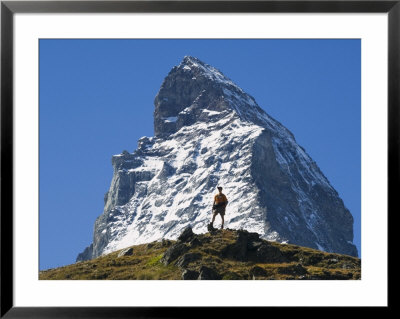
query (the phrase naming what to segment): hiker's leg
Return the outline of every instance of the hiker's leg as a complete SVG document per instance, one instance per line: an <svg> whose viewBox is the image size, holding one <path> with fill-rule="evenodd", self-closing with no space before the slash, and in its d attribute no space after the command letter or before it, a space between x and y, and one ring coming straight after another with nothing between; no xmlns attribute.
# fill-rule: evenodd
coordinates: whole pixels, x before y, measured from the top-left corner
<svg viewBox="0 0 400 319"><path fill-rule="evenodd" d="M221 225L221 229L223 229L224 225L224 214L221 214L222 224Z"/></svg>
<svg viewBox="0 0 400 319"><path fill-rule="evenodd" d="M212 219L211 224L212 226L215 220L216 214L214 212Z"/></svg>

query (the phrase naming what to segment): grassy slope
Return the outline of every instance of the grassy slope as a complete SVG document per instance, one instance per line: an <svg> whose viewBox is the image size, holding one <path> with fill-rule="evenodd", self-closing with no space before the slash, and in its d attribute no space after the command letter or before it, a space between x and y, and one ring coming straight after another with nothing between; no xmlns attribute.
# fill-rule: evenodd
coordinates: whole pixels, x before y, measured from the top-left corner
<svg viewBox="0 0 400 319"><path fill-rule="evenodd" d="M199 270L202 265L215 269L224 279L274 279L278 280L295 279L361 279L360 259L349 256L324 252L300 246L267 242L272 246L277 247L287 260L283 262L273 263L259 263L252 261L239 261L231 258L225 257L221 253L226 247L235 243L236 235L234 231L224 230L212 234L208 233L196 236L202 244L190 247L189 253L201 253L201 259L191 262L186 268L192 270ZM164 241L147 244L132 246L134 255L118 257L119 251L89 261L81 262L63 267L46 270L39 273L39 280L97 280L101 279L112 280L142 280L153 279L180 280L182 275L182 269L176 265L176 261L166 265L161 261L166 250L173 245L176 241Z"/></svg>

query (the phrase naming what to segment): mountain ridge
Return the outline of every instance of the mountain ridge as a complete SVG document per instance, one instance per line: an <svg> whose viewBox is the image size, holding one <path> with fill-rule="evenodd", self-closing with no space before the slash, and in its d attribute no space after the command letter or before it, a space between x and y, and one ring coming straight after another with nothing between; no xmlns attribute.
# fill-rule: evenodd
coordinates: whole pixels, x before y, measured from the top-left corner
<svg viewBox="0 0 400 319"><path fill-rule="evenodd" d="M187 226L175 241L165 239L145 244L132 246L101 256L89 261L85 261L62 267L40 271L39 280L361 280L361 259L352 256L322 252L318 250L287 244L282 244L261 239L259 234L237 229L212 230L204 234L194 234L191 228Z"/></svg>

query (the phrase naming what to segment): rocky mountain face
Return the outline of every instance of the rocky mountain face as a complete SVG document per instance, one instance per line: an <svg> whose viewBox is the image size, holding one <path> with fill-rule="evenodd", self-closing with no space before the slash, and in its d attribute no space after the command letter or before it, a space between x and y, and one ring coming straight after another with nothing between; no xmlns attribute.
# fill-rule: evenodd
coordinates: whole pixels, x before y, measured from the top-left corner
<svg viewBox="0 0 400 319"><path fill-rule="evenodd" d="M211 207L217 186L221 186L229 201L224 223L230 228L257 232L263 239L299 245L330 252L358 256L357 250L353 243L353 218L333 187L304 149L298 145L292 133L258 106L255 100L215 68L193 57L186 56L178 66L173 67L163 82L154 102L154 137L143 137L139 139L137 149L132 153L125 151L112 157L114 172L109 191L105 195L105 209L95 222L93 243L77 256L77 261L88 260L130 246L162 239L176 239L186 226L191 226L195 233L205 233L211 218Z"/></svg>

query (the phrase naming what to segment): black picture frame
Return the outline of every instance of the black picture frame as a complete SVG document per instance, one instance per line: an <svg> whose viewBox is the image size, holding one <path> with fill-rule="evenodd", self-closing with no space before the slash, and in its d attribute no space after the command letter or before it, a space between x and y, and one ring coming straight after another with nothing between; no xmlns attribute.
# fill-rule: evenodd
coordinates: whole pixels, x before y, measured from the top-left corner
<svg viewBox="0 0 400 319"><path fill-rule="evenodd" d="M176 13L203 12L207 13L220 12L248 12L290 13L295 12L320 13L388 13L388 19L388 143L388 220L391 212L396 213L399 184L399 156L400 132L398 123L399 119L400 93L400 0L392 1L369 0L343 1L314 0L302 1L261 0L259 1L1 1L1 221L1 261L0 268L1 299L0 318L11 318L170 318L189 317L195 314L206 316L214 315L223 316L227 314L227 309L223 307L214 308L204 307L195 309L188 307L75 307L15 307L13 297L13 156L13 21L15 13L86 13L151 12ZM249 316L251 310L261 310L256 308L241 307L234 310L236 315ZM289 307L297 315L310 310L304 307ZM388 310L392 304L389 296L387 306L380 309ZM388 239L388 248L390 243L390 235ZM388 234L394 233L388 229Z"/></svg>

